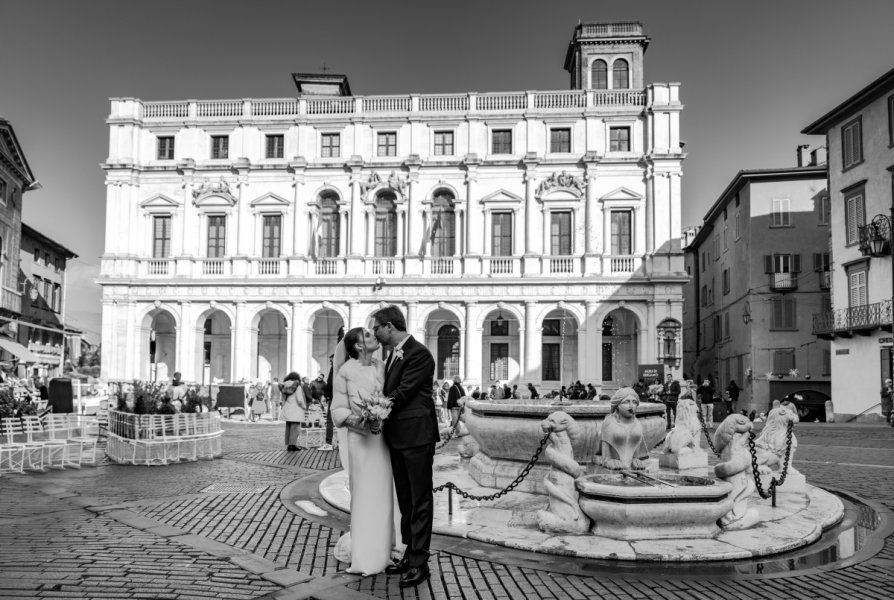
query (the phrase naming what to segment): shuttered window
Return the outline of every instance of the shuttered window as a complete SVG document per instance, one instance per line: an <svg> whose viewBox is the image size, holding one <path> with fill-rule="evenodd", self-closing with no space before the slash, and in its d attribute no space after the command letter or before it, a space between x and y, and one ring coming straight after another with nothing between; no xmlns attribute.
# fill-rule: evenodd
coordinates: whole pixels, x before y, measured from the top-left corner
<svg viewBox="0 0 894 600"><path fill-rule="evenodd" d="M849 307L855 307L867 305L867 274L866 270L853 271L848 274L849 288Z"/></svg>
<svg viewBox="0 0 894 600"><path fill-rule="evenodd" d="M847 169L861 162L862 162L862 122L860 117L841 127L843 169Z"/></svg>
<svg viewBox="0 0 894 600"><path fill-rule="evenodd" d="M572 238L571 211L551 212L550 236L551 240L551 247L550 251L551 255L568 255L572 254Z"/></svg>
<svg viewBox="0 0 894 600"><path fill-rule="evenodd" d="M166 215L162 216L157 216L153 217L153 245L152 258L166 258L170 256L171 252L171 216Z"/></svg>
<svg viewBox="0 0 894 600"><path fill-rule="evenodd" d="M773 371L776 373L781 373L786 374L790 371L795 368L795 354L793 350L786 349L788 350L776 350L773 354Z"/></svg>
<svg viewBox="0 0 894 600"><path fill-rule="evenodd" d="M771 329L785 329L790 330L796 328L796 306L794 298L785 298L780 297L771 299L772 315Z"/></svg>
<svg viewBox="0 0 894 600"><path fill-rule="evenodd" d="M845 218L846 240L847 245L855 244L859 242L859 228L865 224L865 202L863 188L852 192L845 197L846 211Z"/></svg>

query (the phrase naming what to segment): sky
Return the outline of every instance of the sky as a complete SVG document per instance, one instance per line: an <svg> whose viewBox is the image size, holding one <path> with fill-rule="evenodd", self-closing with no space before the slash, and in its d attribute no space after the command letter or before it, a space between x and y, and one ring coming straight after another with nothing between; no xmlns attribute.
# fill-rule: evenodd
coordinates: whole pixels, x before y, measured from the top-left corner
<svg viewBox="0 0 894 600"><path fill-rule="evenodd" d="M198 1L0 0L0 23L4 24L0 57L0 114L11 122L28 161L43 188L25 195L23 221L79 254L68 266L67 324L81 328L98 342L101 325L100 287L95 283L104 246L105 190L102 163L108 155L108 118L111 96L159 100L295 97L291 72L317 72L324 64L331 72L347 74L354 95L569 89L562 61L577 21L641 21L651 41L644 59L645 83L681 82L681 137L685 142L682 225L701 224L704 214L740 169L794 167L797 144L823 145L824 138L799 134L804 127L894 66L894 3L890 0L684 0L666 1L488 0L436 2L422 0Z"/></svg>

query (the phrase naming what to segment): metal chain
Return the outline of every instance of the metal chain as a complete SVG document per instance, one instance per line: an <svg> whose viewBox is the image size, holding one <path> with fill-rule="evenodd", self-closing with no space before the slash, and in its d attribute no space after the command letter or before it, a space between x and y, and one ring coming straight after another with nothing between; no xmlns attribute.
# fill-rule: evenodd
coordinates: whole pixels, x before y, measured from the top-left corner
<svg viewBox="0 0 894 600"><path fill-rule="evenodd" d="M461 489L452 482L448 482L432 489L434 494L445 489L451 489L463 497L467 499L479 501L490 501L498 499L514 489L524 480L538 460L549 439L550 434L546 433L540 442L539 446L529 461L516 478L507 486L501 490L492 494L485 496L476 496L468 493Z"/></svg>
<svg viewBox="0 0 894 600"><path fill-rule="evenodd" d="M460 421L458 419L456 423L453 427L448 433L447 437L438 444L436 446L435 450L436 452L441 449L449 443L454 437L458 430Z"/></svg>
<svg viewBox="0 0 894 600"><path fill-rule="evenodd" d="M706 439L708 445L712 451L716 455L714 456L720 457L720 453L718 453L714 446L708 429L703 415L701 410L701 406L697 406L697 417L700 423Z"/></svg>
<svg viewBox="0 0 894 600"><path fill-rule="evenodd" d="M787 425L786 440L786 448L782 472L781 476L778 480L771 477L769 488L765 493L760 480L760 475L757 460L757 454L754 441L756 436L753 431L749 432L748 447L751 454L752 468L754 478L757 490L761 498L767 499L775 494L775 488L779 487L783 485L787 476L790 455L792 444L793 422L789 421Z"/></svg>

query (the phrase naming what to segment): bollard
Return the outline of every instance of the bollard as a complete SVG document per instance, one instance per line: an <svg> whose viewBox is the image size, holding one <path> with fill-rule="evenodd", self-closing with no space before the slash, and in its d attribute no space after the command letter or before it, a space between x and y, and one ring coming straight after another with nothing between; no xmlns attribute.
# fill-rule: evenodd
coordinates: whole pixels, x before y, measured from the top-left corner
<svg viewBox="0 0 894 600"><path fill-rule="evenodd" d="M452 518L453 511L452 502L453 496L453 492L452 488L448 488L448 516Z"/></svg>
<svg viewBox="0 0 894 600"><path fill-rule="evenodd" d="M772 507L776 508L776 487L775 482L771 482L770 486L771 490L772 501L771 503Z"/></svg>

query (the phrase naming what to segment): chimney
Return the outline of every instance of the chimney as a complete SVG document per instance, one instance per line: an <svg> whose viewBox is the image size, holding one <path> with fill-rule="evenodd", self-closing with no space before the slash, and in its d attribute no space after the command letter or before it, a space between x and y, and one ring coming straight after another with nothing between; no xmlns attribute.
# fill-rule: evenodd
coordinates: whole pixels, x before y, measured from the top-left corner
<svg viewBox="0 0 894 600"><path fill-rule="evenodd" d="M810 152L810 166L817 166L822 165L827 163L827 154L825 145L817 148Z"/></svg>
<svg viewBox="0 0 894 600"><path fill-rule="evenodd" d="M808 165L808 152L809 144L802 144L797 146L796 153L797 151L797 167L803 167Z"/></svg>

